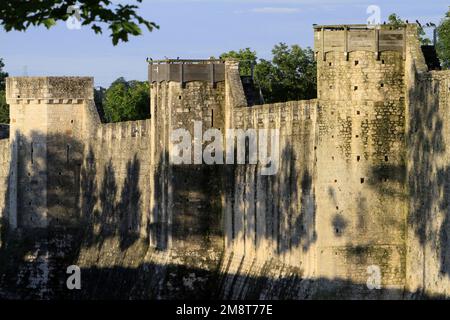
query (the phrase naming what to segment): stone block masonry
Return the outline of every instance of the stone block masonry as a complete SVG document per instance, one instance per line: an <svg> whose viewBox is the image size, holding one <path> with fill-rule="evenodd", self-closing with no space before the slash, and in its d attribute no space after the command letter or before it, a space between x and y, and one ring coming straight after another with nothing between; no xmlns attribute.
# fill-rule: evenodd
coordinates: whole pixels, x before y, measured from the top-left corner
<svg viewBox="0 0 450 320"><path fill-rule="evenodd" d="M281 299L348 298L369 299L450 297L449 155L446 148L449 127L450 75L448 71L429 71L420 46L415 24L396 29L389 26L374 29L359 25L315 26L315 50L317 61L318 97L312 100L248 106L237 60L172 60L151 62L149 66L151 118L146 120L107 124L100 123L93 100L92 79L66 77L8 78L7 83L7 100L11 108L10 138L0 139L0 212L1 216L0 279L0 298L134 299L227 298L236 299ZM168 161L171 150L170 133L177 128L187 129L193 135L195 121L202 121L202 131L214 127L225 134L230 129L280 129L279 171L273 176L259 175L260 165L173 165ZM65 286L66 267L74 263L82 268L82 292L68 291ZM374 270L379 270L381 289L371 289L366 285Z"/></svg>

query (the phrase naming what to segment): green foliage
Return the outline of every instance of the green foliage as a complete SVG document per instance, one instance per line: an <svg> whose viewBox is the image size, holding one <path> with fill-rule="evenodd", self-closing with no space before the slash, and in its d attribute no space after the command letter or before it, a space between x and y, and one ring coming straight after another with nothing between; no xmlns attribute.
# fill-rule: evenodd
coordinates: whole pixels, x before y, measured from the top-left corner
<svg viewBox="0 0 450 320"><path fill-rule="evenodd" d="M316 65L314 58L314 52L309 48L303 49L297 45L288 46L284 43L280 43L274 47L272 51L273 57L272 61L262 60L255 66L255 78L260 87L266 102L270 103L275 102L281 102L295 100L311 99L316 97L317 84Z"/></svg>
<svg viewBox="0 0 450 320"><path fill-rule="evenodd" d="M425 32L423 28L419 26L418 31L419 40L422 46L423 45L428 45L426 46L432 45L432 41L427 37Z"/></svg>
<svg viewBox="0 0 450 320"><path fill-rule="evenodd" d="M0 124L10 123L9 122L9 107L6 103L5 91L1 90L0 91Z"/></svg>
<svg viewBox="0 0 450 320"><path fill-rule="evenodd" d="M238 51L231 51L224 53L220 56L220 59L235 59L241 61L240 66L240 72L242 76L250 76L251 74L252 66L256 65L257 61L257 55L255 51L251 51L250 47L249 48L241 49Z"/></svg>
<svg viewBox="0 0 450 320"><path fill-rule="evenodd" d="M449 10L446 14L445 18L442 20L437 29L438 40L437 45L437 51L443 67L448 69L450 66L450 6Z"/></svg>
<svg viewBox="0 0 450 320"><path fill-rule="evenodd" d="M97 87L95 88L94 89L94 102L99 115L102 121L106 122L107 121L105 117L104 108L103 103L106 92L106 89L102 87Z"/></svg>
<svg viewBox="0 0 450 320"><path fill-rule="evenodd" d="M314 53L310 48L302 49L299 45L294 45L290 47L283 43L274 46L272 51L273 57L271 61L262 59L258 60L257 53L249 48L242 49L238 51L230 51L221 55L220 59L232 58L241 61L240 66L241 77L251 75L251 66L254 65L254 74L256 85L260 88L266 103L281 102L315 98L317 85L316 74L316 64L314 60Z"/></svg>
<svg viewBox="0 0 450 320"><path fill-rule="evenodd" d="M137 120L149 118L150 108L149 86L147 82L131 81L127 81L123 78L119 78L111 84L111 86L106 90L103 103L104 116L107 122L115 122Z"/></svg>
<svg viewBox="0 0 450 320"><path fill-rule="evenodd" d="M42 0L38 1L16 0L0 0L0 23L6 31L16 30L20 31L24 31L31 26L37 26L42 25L49 29L55 25L57 21L66 21L72 14L71 6L79 5L79 16L82 25L89 26L96 34L102 33L103 29L102 25L106 24L110 30L110 36L114 45L117 45L119 41L127 42L129 35L137 36L142 34L141 26L146 27L150 31L159 27L153 22L148 21L137 13L138 6L130 4L115 4L110 0L91 0L87 1L67 0ZM139 4L143 0L136 0Z"/></svg>
<svg viewBox="0 0 450 320"><path fill-rule="evenodd" d="M388 19L388 23L395 28L400 28L406 25L405 24L405 23L397 14L393 13L389 15Z"/></svg>
<svg viewBox="0 0 450 320"><path fill-rule="evenodd" d="M0 90L5 90L5 80L7 76L8 78L8 73L6 73L3 69L5 65L4 64L2 59L0 57Z"/></svg>
<svg viewBox="0 0 450 320"><path fill-rule="evenodd" d="M405 26L406 24L397 14L393 13L389 15L388 20L389 24L395 28L400 28ZM420 25L418 25L418 35L421 45L431 45L432 41L427 37L424 28Z"/></svg>
<svg viewBox="0 0 450 320"><path fill-rule="evenodd" d="M7 76L8 78L8 73L4 72L3 68L5 66L1 58L0 59L0 123L9 123L9 107L6 103L5 86L5 80Z"/></svg>

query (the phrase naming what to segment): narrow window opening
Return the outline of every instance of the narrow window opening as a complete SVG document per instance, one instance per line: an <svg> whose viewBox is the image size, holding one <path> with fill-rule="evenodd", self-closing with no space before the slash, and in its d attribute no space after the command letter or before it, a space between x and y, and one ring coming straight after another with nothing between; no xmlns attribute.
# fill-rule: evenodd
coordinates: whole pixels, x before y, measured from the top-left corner
<svg viewBox="0 0 450 320"><path fill-rule="evenodd" d="M179 98L180 101L182 98L181 94L178 98Z"/></svg>
<svg viewBox="0 0 450 320"><path fill-rule="evenodd" d="M336 210L339 210L339 206L336 206Z"/></svg>
<svg viewBox="0 0 450 320"><path fill-rule="evenodd" d="M329 62L329 66L332 66L332 62Z"/></svg>
<svg viewBox="0 0 450 320"><path fill-rule="evenodd" d="M388 162L389 161L388 156L385 156L385 161Z"/></svg>
<svg viewBox="0 0 450 320"><path fill-rule="evenodd" d="M214 125L214 111L215 110L211 109L211 127L215 126Z"/></svg>
<svg viewBox="0 0 450 320"><path fill-rule="evenodd" d="M360 180L361 184L364 184L365 180L366 179L362 178Z"/></svg>
<svg viewBox="0 0 450 320"><path fill-rule="evenodd" d="M74 120L71 120L72 125L74 122Z"/></svg>
<svg viewBox="0 0 450 320"><path fill-rule="evenodd" d="M354 63L356 67L359 63L359 62L357 59Z"/></svg>
<svg viewBox="0 0 450 320"><path fill-rule="evenodd" d="M381 87L383 88L384 87L384 83L381 83L380 86Z"/></svg>
<svg viewBox="0 0 450 320"><path fill-rule="evenodd" d="M357 113L355 114L360 115L360 111L359 110L355 112Z"/></svg>
<svg viewBox="0 0 450 320"><path fill-rule="evenodd" d="M35 163L34 162L34 146L32 142L31 144L31 164Z"/></svg>
<svg viewBox="0 0 450 320"><path fill-rule="evenodd" d="M359 163L360 160L360 156L357 156L357 160Z"/></svg>
<svg viewBox="0 0 450 320"><path fill-rule="evenodd" d="M382 64L384 65L385 64L385 60L382 60Z"/></svg>
<svg viewBox="0 0 450 320"><path fill-rule="evenodd" d="M354 86L354 91L357 91L358 90L358 86Z"/></svg>
<svg viewBox="0 0 450 320"><path fill-rule="evenodd" d="M355 135L355 138L359 138L359 135Z"/></svg>
<svg viewBox="0 0 450 320"><path fill-rule="evenodd" d="M335 180L333 181L336 183L339 181Z"/></svg>
<svg viewBox="0 0 450 320"><path fill-rule="evenodd" d="M69 164L70 154L70 145L67 145L66 148L66 158L67 164Z"/></svg>

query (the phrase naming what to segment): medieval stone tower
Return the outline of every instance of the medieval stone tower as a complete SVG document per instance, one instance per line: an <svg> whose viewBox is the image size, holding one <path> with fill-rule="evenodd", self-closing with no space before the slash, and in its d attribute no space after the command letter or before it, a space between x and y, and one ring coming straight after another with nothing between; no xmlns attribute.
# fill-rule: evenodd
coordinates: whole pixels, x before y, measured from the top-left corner
<svg viewBox="0 0 450 320"><path fill-rule="evenodd" d="M317 202L318 222L323 228L318 236L317 271L321 276L345 278L349 276L362 283L368 276L367 267L374 265L382 270L384 286L401 287L405 280L405 232L407 212L405 125L406 100L405 71L406 47L406 28L395 30L389 27L371 29L366 26L323 26L315 28L315 48L318 70L318 124L316 159L317 163Z"/></svg>
<svg viewBox="0 0 450 320"><path fill-rule="evenodd" d="M450 125L449 116L450 72L432 69L419 42L416 25L394 26L337 25L314 27L318 86L317 99L258 105L254 105L247 82L240 77L238 61L202 60L178 60L150 61L149 70L151 117L145 120L105 124L100 122L93 100L92 79L67 77L9 78L7 82L7 100L11 107L9 139L0 139L0 171L1 257L0 297L81 298L65 289L65 267L74 263L83 271L83 298L222 298L245 299L378 298L415 298L446 297L450 295L450 256L449 165ZM278 171L272 175L261 175L261 164L207 164L195 157L209 143L192 144L192 164L175 165L169 161L173 148L172 134L181 128L187 130L195 143L211 127L225 136L233 129L241 130L248 139L248 129L279 130Z"/></svg>
<svg viewBox="0 0 450 320"><path fill-rule="evenodd" d="M9 185L14 196L10 196L10 223L13 228L44 228L51 225L69 226L77 222L81 214L77 209L77 203L80 197L79 180L83 154L82 140L86 129L85 109L87 104L93 100L93 78L73 78L43 77L41 78L16 78L8 80L8 102L10 106L10 134L11 156L13 160Z"/></svg>
<svg viewBox="0 0 450 320"><path fill-rule="evenodd" d="M201 140L205 130L213 128L224 132L225 94L225 65L222 61L208 60L168 60L149 63L149 82L151 86L151 142L153 150L151 161L154 165L153 184L156 188L155 202L152 206L155 219L163 223L154 225L152 243L158 248L171 248L185 253L189 251L196 255L201 254L203 250L213 250L216 258L220 256L222 239L221 224L221 213L222 203L221 192L223 183L222 176L222 167L218 165L204 166L202 158L198 164L194 158L195 149L192 153L191 164L172 165L168 162L171 151L171 143L170 136L173 131L180 128L188 130L193 140L195 137L194 126L196 122ZM203 149L198 150L202 155Z"/></svg>

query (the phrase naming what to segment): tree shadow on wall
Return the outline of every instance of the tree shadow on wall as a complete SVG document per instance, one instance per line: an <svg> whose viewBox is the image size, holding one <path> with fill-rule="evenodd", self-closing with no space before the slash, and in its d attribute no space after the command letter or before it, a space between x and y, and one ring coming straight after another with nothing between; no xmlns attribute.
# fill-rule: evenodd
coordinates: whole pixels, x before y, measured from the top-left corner
<svg viewBox="0 0 450 320"><path fill-rule="evenodd" d="M141 220L142 211L134 209L142 195L139 188L140 162L136 157L126 163L126 177L121 189L112 161L107 161L105 165L99 165L92 148L88 151L81 172L79 168L76 155L67 162L67 142L75 148L77 140L48 140L60 142L63 153L53 152L52 165L48 170L55 170L54 185L49 186L50 192L49 215L50 227L45 230L29 229L22 226L15 232L6 233L6 228L2 228L2 246L0 250L0 297L22 299L72 298L85 299L113 298L117 299L182 298L190 297L203 298L225 298L215 294L214 286L222 285L211 280L206 284L187 291L191 274L215 278L218 272L195 267L158 263L137 263L135 267L101 267L97 264L82 269L83 290L75 294L66 290L66 267L78 261L81 247L102 247L106 239L120 237L118 252L111 248L105 248L107 253L114 256L114 262L121 262L115 254L122 253L135 242L135 223ZM237 289L240 299L283 298L287 299L372 297L401 296L403 292L392 289L369 291L362 285L339 279L327 279L305 280L297 276L245 276L242 287ZM257 176L273 185L265 186L263 197L279 190L280 183L286 183L290 193L294 193L286 202L274 203L273 207L278 215L287 215L287 221L291 221L291 234L298 234L299 227L294 226L300 217L294 218L294 211L289 215L290 206L286 204L300 199L300 203L315 208L314 189L310 172L297 173L292 163L296 157L291 147L283 150L283 163L281 168L284 178L279 176L267 177ZM299 239L291 241L292 247L297 243L301 246L315 241L314 234L300 234ZM30 182L42 177L40 167L30 172L24 170L21 177ZM60 211L59 206L75 204L80 197L81 203L75 216L70 215L71 211ZM182 275L179 282L167 282L169 270L175 270ZM31 157L31 145L29 139L23 138L22 151ZM66 183L74 193L57 190L58 183ZM449 180L446 172L442 172L440 184L445 189ZM23 224L30 215L25 210L18 213ZM65 176L66 172L79 172L82 178L78 180L71 175ZM77 181L82 185L83 194L76 195ZM39 188L31 190L34 197L39 195ZM237 281L233 281L232 287L242 285ZM127 227L113 226L114 221ZM128 216L130 210L137 212L134 216ZM103 230L98 223L106 221ZM39 165L39 158L34 158L35 165ZM448 205L442 201L442 206L448 210ZM108 204L114 198L116 205ZM4 212L3 217L8 217L9 212ZM104 174L97 178L97 171ZM231 278L236 278L238 274L231 274ZM42 137L34 135L35 141ZM19 192L30 192L24 188ZM58 200L56 194L65 199ZM302 197L298 195L301 186ZM34 148L34 156L39 155ZM46 196L41 189L41 197ZM140 252L138 258L144 259ZM31 162L29 157L24 160ZM302 200L303 195L308 198Z"/></svg>
<svg viewBox="0 0 450 320"><path fill-rule="evenodd" d="M17 160L9 168L9 173L6 179L8 189L5 195L6 205L3 212L2 243L0 251L0 296L11 298L45 299L51 297L50 287L58 287L64 285L65 267L71 265L76 257L80 241L80 211L78 205L80 198L80 171L83 149L83 144L69 135L57 134L46 135L38 132L32 132L26 136L16 133L11 146L11 150L17 150ZM10 208L10 194L17 190L17 215L13 217ZM9 225L10 219L17 220L17 229L13 230ZM16 181L13 188L9 181Z"/></svg>
<svg viewBox="0 0 450 320"><path fill-rule="evenodd" d="M5 207L2 214L0 261L0 296L31 298L49 298L58 293L59 288L65 288L66 267L77 263L82 247L85 251L95 246L99 249L108 238L119 238L119 250L124 253L140 239L141 221L142 213L140 209L141 193L139 188L140 162L136 155L126 162L122 187L119 189L114 168L110 160L103 168L103 181L98 182L98 164L92 147L84 157L84 144L65 134L55 134L45 135L33 131L29 136L17 135L13 143L17 148L18 157L17 166L17 174L14 166L10 166L7 181L17 176L17 218L18 228L14 231L9 228L10 209ZM8 182L8 189L4 197L8 205L11 186ZM117 190L122 190L119 196Z"/></svg>
<svg viewBox="0 0 450 320"><path fill-rule="evenodd" d="M415 89L409 92L410 98L413 104L410 119L409 145L411 149L409 157L411 164L408 174L411 201L408 225L413 227L423 251L427 245L435 252L440 264L440 272L442 276L450 277L450 166L447 161L444 165L439 165L442 159L446 159L447 149L443 131L444 121L442 117L446 114L445 106L439 104L439 97L448 93L440 92L439 81L426 81L420 83L416 82ZM420 259L433 259L429 255ZM432 261L423 261L424 266Z"/></svg>
<svg viewBox="0 0 450 320"><path fill-rule="evenodd" d="M390 197L395 200L404 201L408 208L407 229L413 231L418 241L417 248L409 254L416 268L427 268L435 262L439 264L440 276L450 277L450 166L443 161L447 157L446 140L444 136L444 121L443 117L447 111L443 105L439 103L440 96L448 94L439 89L439 81L421 80L416 80L412 89L408 92L410 105L406 104L409 130L406 134L405 144L406 154L399 157L400 161L408 163L395 165L384 163L374 165L369 173L369 184L383 196ZM384 125L378 128L377 135L381 137L389 137L395 124L389 125L387 118ZM379 147L378 154L389 154L385 149L386 141L380 141L384 143ZM418 274L433 272L426 270L417 270ZM408 238L408 242L414 246L414 238ZM422 278L422 290L428 286ZM413 292L417 298L424 292ZM425 249L432 254L424 254Z"/></svg>
<svg viewBox="0 0 450 320"><path fill-rule="evenodd" d="M82 204L82 213L86 226L85 239L87 246L92 246L96 245L101 249L103 242L109 238L118 237L120 240L120 248L123 252L135 243L138 239L140 234L142 214L140 206L141 192L139 187L140 175L140 162L135 154L132 160L127 161L125 175L121 190L120 198L118 194L119 190L116 171L111 158L104 167L100 185L97 181L98 176L96 166L96 160L91 146L86 159L86 164L81 173L82 189L84 192Z"/></svg>
<svg viewBox="0 0 450 320"><path fill-rule="evenodd" d="M221 197L224 171L223 165L193 165L185 164L175 165L169 163L169 153L163 152L159 157L154 175L154 180L151 190L155 202L150 211L150 221L148 225L148 233L151 237L150 241L158 250L163 251L167 250L171 238L176 246L176 241L183 242L192 242L198 245L209 245L213 240L223 236L222 209Z"/></svg>
<svg viewBox="0 0 450 320"><path fill-rule="evenodd" d="M169 157L168 153L161 153L157 165L151 192L153 193L154 203L150 213L150 220L147 229L150 238L150 242L159 250L164 251L168 249L168 236L170 229L168 214L169 207L168 206L168 176L167 165Z"/></svg>
<svg viewBox="0 0 450 320"><path fill-rule="evenodd" d="M232 203L231 218L232 239L242 238L244 242L252 240L257 248L265 238L275 243L277 254L285 253L300 247L305 253L308 249L316 241L317 237L315 226L316 200L312 172L305 166L300 173L296 165L300 159L291 145L286 145L281 152L279 168L277 174L264 176L260 174L261 165L239 165L229 166L226 176L234 179L228 179L227 192L227 200ZM264 232L257 229L261 224L265 228ZM305 165L309 161L305 159L300 165ZM241 215L244 215L243 222Z"/></svg>

